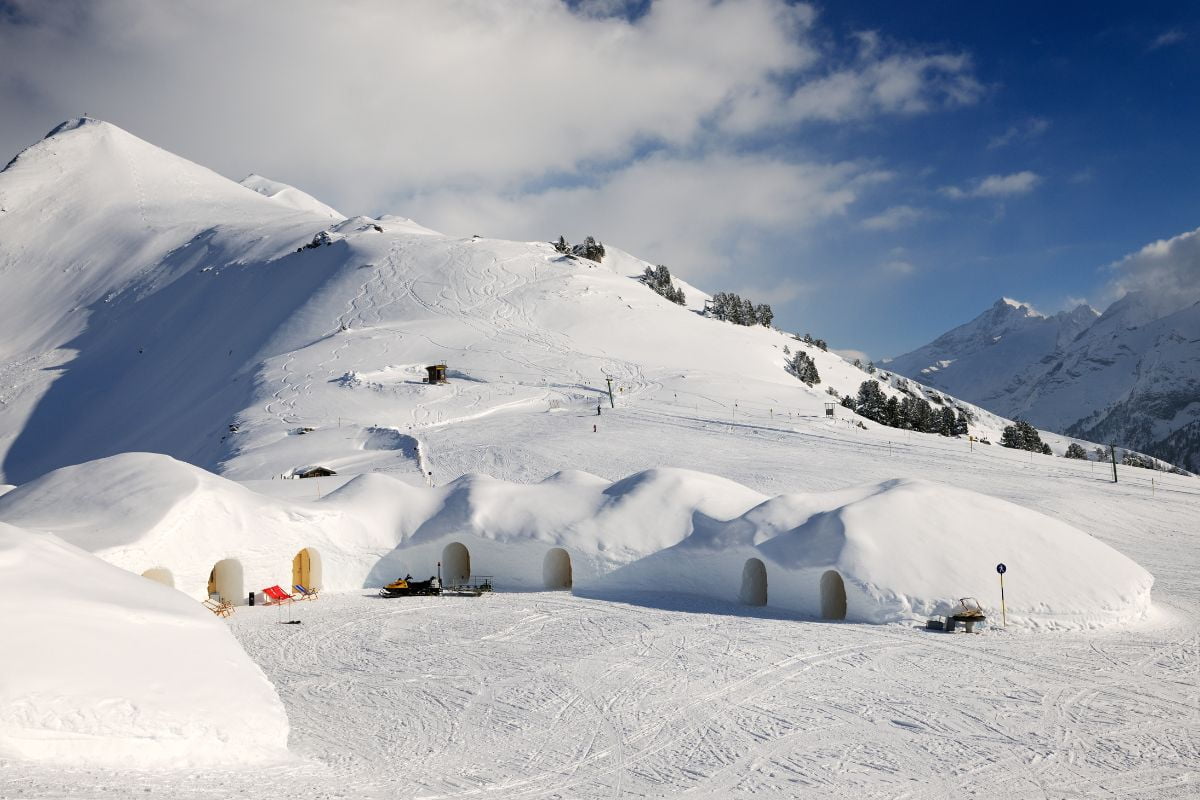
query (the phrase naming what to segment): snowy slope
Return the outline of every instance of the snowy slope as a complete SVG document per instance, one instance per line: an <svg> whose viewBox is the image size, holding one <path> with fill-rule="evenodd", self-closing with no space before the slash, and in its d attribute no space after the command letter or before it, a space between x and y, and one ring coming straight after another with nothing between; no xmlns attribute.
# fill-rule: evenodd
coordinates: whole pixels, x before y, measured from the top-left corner
<svg viewBox="0 0 1200 800"><path fill-rule="evenodd" d="M817 350L773 329L740 327L701 316L705 294L686 284L688 308L668 302L637 281L647 264L610 246L602 264L560 255L547 244L442 236L402 217L332 219L307 200L296 209L278 201L278 184L254 181L270 198L155 148L106 123L80 119L24 152L0 177L0 259L8 287L0 327L7 348L0 371L0 449L5 480L22 483L60 466L131 450L163 452L239 479L264 479L318 462L349 473L385 469L418 482L426 471L417 445L422 432L489 416L519 414L528 422L527 441L551 414L605 404L606 376L613 379L617 405L741 423L791 424L822 418L829 389L852 395L868 375L835 355ZM810 349L823 381L811 389L786 372L784 347ZM422 383L425 364L447 362L452 380L443 387ZM995 438L1005 420L978 411L974 433Z"/></svg>
<svg viewBox="0 0 1200 800"><path fill-rule="evenodd" d="M1200 304L1177 310L1141 293L1131 293L1112 304L1101 316L1085 305L1047 318L1003 299L974 320L949 332L924 347L887 362L888 367L1009 417L1021 417L1048 429L1145 452L1192 469L1200 468L1200 450L1191 445L1185 427L1200 418Z"/></svg>
<svg viewBox="0 0 1200 800"><path fill-rule="evenodd" d="M55 537L27 532L0 522L0 606L6 609L4 658L0 660L0 760L18 759L68 765L94 764L135 768L276 761L286 758L288 725L284 710L271 684L229 633L225 623L182 594L111 565Z"/></svg>
<svg viewBox="0 0 1200 800"><path fill-rule="evenodd" d="M316 213L336 221L345 220L344 215L308 194L292 186L255 174L251 174L242 180L239 184L290 208Z"/></svg>
<svg viewBox="0 0 1200 800"><path fill-rule="evenodd" d="M217 450L195 434L193 419L228 415L245 404L246 380L237 376L252 362L253 349L278 323L290 296L304 296L324 279L317 265L308 270L266 266L329 222L325 216L294 210L148 144L111 125L91 119L69 121L16 157L0 175L0 268L5 290L0 296L0 442L6 473L21 482L53 466L121 450L135 437L148 449L172 450L200 460ZM279 296L284 308L261 302L267 295ZM229 271L218 287L213 278Z"/></svg>

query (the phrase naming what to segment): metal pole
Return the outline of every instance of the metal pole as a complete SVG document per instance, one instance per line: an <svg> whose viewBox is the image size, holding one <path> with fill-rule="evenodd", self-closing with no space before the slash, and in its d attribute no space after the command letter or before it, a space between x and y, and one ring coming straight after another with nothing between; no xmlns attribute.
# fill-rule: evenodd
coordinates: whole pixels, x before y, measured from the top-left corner
<svg viewBox="0 0 1200 800"><path fill-rule="evenodd" d="M612 379L606 376L607 387L608 395L610 399L610 404L611 408L615 409L615 403L613 395L612 386Z"/></svg>
<svg viewBox="0 0 1200 800"><path fill-rule="evenodd" d="M1003 573L1000 573L1000 586L1001 594L1002 616L1002 622L1004 627L1006 627L1006 610L1005 597Z"/></svg>
<svg viewBox="0 0 1200 800"><path fill-rule="evenodd" d="M1112 463L1114 483L1118 483L1117 468L1115 454L1115 443L1110 443L1110 454Z"/></svg>

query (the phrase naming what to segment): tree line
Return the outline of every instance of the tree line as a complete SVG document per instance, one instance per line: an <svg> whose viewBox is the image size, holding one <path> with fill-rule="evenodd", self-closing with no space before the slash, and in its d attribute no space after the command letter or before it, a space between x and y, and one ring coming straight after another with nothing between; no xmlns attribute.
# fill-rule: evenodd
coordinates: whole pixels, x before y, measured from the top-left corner
<svg viewBox="0 0 1200 800"><path fill-rule="evenodd" d="M924 433L933 433L945 436L967 435L970 418L963 409L955 410L948 406L934 407L923 398L906 395L901 399L885 395L878 381L871 379L862 382L856 397L847 396L841 400L841 405L881 425Z"/></svg>
<svg viewBox="0 0 1200 800"><path fill-rule="evenodd" d="M684 305L686 301L685 294L682 289L674 286L670 271L666 266L660 264L653 268L647 266L640 280L661 296L679 305Z"/></svg>

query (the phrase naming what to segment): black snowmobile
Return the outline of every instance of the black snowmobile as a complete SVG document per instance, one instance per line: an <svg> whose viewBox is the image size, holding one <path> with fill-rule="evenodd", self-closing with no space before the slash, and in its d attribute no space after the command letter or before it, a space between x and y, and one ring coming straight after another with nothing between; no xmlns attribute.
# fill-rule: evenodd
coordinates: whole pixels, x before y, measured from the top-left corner
<svg viewBox="0 0 1200 800"><path fill-rule="evenodd" d="M379 594L383 597L419 596L440 595L442 590L439 580L434 576L425 581L415 581L410 574L404 578L395 580L380 589Z"/></svg>

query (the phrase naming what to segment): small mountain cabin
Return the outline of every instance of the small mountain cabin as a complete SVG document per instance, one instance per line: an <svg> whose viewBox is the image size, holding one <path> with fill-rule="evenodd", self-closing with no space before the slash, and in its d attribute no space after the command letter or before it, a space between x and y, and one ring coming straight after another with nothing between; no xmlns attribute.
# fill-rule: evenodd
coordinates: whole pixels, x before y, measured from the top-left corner
<svg viewBox="0 0 1200 800"><path fill-rule="evenodd" d="M446 377L447 365L443 364L426 366L428 375L426 382L432 384L444 384L448 382Z"/></svg>
<svg viewBox="0 0 1200 800"><path fill-rule="evenodd" d="M297 470L294 474L299 478L309 478L333 476L337 474L334 470L321 466L315 466Z"/></svg>

